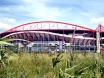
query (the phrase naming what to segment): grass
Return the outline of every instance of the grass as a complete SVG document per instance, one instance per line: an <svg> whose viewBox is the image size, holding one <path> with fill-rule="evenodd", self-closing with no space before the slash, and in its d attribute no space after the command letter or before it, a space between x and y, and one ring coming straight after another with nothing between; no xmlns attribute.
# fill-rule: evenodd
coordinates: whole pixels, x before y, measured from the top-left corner
<svg viewBox="0 0 104 78"><path fill-rule="evenodd" d="M73 54L64 53L60 54L59 58L57 55L58 55L57 53L53 54L49 54L33 53L22 53L22 52L18 54L14 53L12 53L7 59L5 62L5 67L0 68L0 78L104 78L104 59L103 61L104 57L104 53L99 54L93 53L71 53ZM58 58L59 59L59 63L58 61L54 67L53 68L53 63L52 59L54 58Z"/></svg>
<svg viewBox="0 0 104 78"><path fill-rule="evenodd" d="M59 68L64 69L65 69L65 65L67 57L66 58L65 54L63 54L64 56L59 64L57 64L53 69L52 58L56 57L56 54L50 54L52 55L48 54L40 54L30 53L32 54L28 53L22 53L20 54L12 54L8 59L8 63L5 69L6 69L7 72L8 70L7 75L8 76L12 76L16 78L21 78L19 77L24 76L28 78L34 78L32 77L37 78L53 78L55 75L55 78L58 77L59 69Z"/></svg>

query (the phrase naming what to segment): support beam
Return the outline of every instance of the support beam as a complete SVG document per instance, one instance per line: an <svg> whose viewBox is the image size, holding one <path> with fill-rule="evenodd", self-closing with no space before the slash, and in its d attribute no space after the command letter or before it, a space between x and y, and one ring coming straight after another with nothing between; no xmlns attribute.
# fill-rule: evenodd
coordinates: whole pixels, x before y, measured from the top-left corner
<svg viewBox="0 0 104 78"><path fill-rule="evenodd" d="M46 33L43 33L44 37L44 41L48 41L48 39L45 34Z"/></svg>
<svg viewBox="0 0 104 78"><path fill-rule="evenodd" d="M52 40L52 36L49 34L51 40Z"/></svg>
<svg viewBox="0 0 104 78"><path fill-rule="evenodd" d="M21 32L21 35L22 39L26 39L25 38Z"/></svg>
<svg viewBox="0 0 104 78"><path fill-rule="evenodd" d="M28 32L29 33L31 38L29 39L32 41L34 41L34 37L33 37L32 33Z"/></svg>
<svg viewBox="0 0 104 78"><path fill-rule="evenodd" d="M37 41L38 41L38 37L37 37L36 33L33 33Z"/></svg>

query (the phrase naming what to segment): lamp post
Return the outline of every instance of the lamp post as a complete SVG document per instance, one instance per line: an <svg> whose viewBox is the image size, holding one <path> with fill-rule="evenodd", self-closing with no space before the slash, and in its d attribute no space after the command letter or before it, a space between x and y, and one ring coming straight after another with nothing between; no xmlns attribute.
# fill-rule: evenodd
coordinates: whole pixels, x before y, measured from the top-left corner
<svg viewBox="0 0 104 78"><path fill-rule="evenodd" d="M73 39L75 36L75 32L77 27L76 26L73 32L72 37L69 43L70 43L69 49L69 53L70 51L72 54L72 50L71 47L73 43Z"/></svg>

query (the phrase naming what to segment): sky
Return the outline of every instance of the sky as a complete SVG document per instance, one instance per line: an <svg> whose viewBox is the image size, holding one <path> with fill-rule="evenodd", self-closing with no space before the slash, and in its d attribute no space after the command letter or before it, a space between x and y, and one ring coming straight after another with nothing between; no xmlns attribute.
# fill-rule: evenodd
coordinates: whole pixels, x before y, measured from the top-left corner
<svg viewBox="0 0 104 78"><path fill-rule="evenodd" d="M0 32L2 32L19 25L26 23L38 21L54 21L65 22L73 24L77 24L83 26L94 29L100 24L104 26L104 0L1 0L0 3Z"/></svg>

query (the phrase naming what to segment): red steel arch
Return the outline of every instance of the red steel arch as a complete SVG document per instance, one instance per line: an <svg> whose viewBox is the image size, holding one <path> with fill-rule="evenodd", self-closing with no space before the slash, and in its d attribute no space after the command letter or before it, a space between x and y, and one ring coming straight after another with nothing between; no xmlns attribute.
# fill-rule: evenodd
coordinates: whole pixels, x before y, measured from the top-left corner
<svg viewBox="0 0 104 78"><path fill-rule="evenodd" d="M46 30L44 29L51 30L51 29L58 30L56 29L65 30L63 29L68 30L74 30L76 26L78 30L82 30L85 31L83 30L87 31L85 30L95 32L97 31L86 27L74 24L67 23L63 22L51 21L39 21L37 22L32 22L20 25L10 29L4 32L4 33L9 32L21 31L26 30ZM72 27L72 28L71 29L71 27Z"/></svg>
<svg viewBox="0 0 104 78"><path fill-rule="evenodd" d="M82 48L85 47L93 47L93 48L96 46L89 46L89 44L95 45L95 40L96 42L95 35L96 37L95 32L98 30L95 30L82 26L74 24L67 23L63 22L51 21L40 21L36 22L32 22L20 25L10 29L6 31L1 34L1 38L20 39L25 39L25 40L33 42L35 41L39 42L37 41L43 41L41 42L48 41L46 42L55 41L59 41L63 43L63 44L66 43L70 43L74 44L71 46L75 47L75 45L79 45L80 44ZM75 28L76 30L74 33ZM73 38L73 42L72 40Z"/></svg>
<svg viewBox="0 0 104 78"><path fill-rule="evenodd" d="M96 31L100 32L104 32L104 25L103 27L100 23L96 29Z"/></svg>

